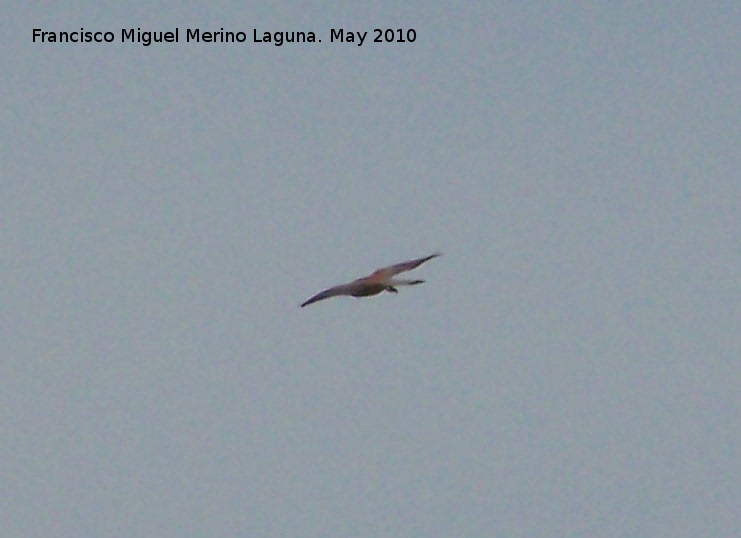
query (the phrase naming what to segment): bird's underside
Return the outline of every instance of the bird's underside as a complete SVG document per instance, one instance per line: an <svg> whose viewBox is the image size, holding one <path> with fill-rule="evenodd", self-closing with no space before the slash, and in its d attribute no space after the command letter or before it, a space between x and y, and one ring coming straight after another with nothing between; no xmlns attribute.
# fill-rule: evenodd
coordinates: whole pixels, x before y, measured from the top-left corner
<svg viewBox="0 0 741 538"><path fill-rule="evenodd" d="M343 284L326 289L316 294L301 304L301 307L329 298L342 295L361 297L376 295L384 291L398 293L397 286L409 286L424 283L424 280L414 279L398 279L392 278L397 274L411 270L431 259L441 255L439 252L428 256L403 262L379 269L368 276Z"/></svg>

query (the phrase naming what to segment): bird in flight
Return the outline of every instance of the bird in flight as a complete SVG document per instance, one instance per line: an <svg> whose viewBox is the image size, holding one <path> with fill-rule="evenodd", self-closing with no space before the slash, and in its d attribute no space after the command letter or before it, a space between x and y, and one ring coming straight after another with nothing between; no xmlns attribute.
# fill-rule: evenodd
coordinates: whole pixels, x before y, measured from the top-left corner
<svg viewBox="0 0 741 538"><path fill-rule="evenodd" d="M397 274L414 269L432 258L438 257L442 253L435 253L428 256L396 264L379 269L367 276L347 283L335 286L320 292L306 300L299 306L304 307L313 303L336 296L345 295L356 297L364 297L378 294L384 291L392 293L398 293L397 286L409 286L424 283L424 280L414 279L404 279L392 278Z"/></svg>

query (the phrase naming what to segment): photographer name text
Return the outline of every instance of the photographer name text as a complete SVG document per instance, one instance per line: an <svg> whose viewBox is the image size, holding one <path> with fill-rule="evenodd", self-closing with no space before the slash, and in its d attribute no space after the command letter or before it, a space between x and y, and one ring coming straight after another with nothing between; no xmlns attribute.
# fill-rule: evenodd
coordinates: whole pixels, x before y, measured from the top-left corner
<svg viewBox="0 0 741 538"><path fill-rule="evenodd" d="M156 44L179 43L191 43L242 44L246 43L269 44L276 46L301 43L322 43L321 37L315 31L269 31L254 29L243 31L231 31L222 29L215 31L205 31L198 28L174 29L166 31L150 31L139 28L124 28L117 32L79 29L72 31L49 31L39 28L33 28L33 43L135 43L146 47ZM352 31L341 28L332 28L326 37L330 43L342 43L360 46L369 43L412 43L416 41L417 35L413 28L377 28L367 31Z"/></svg>

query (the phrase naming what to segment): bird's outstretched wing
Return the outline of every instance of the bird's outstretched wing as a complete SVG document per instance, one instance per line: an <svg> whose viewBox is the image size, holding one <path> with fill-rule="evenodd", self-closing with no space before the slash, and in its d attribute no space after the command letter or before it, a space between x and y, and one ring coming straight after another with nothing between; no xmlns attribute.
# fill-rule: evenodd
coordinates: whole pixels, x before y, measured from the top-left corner
<svg viewBox="0 0 741 538"><path fill-rule="evenodd" d="M419 258L404 262L399 263L383 268L377 270L376 273L380 273L382 272L391 276L414 269L429 260L442 255L441 253L437 252L428 256Z"/></svg>
<svg viewBox="0 0 741 538"><path fill-rule="evenodd" d="M354 283L348 283L336 286L335 286L322 291L309 298L299 306L303 307L322 300L341 295L350 295L355 288Z"/></svg>

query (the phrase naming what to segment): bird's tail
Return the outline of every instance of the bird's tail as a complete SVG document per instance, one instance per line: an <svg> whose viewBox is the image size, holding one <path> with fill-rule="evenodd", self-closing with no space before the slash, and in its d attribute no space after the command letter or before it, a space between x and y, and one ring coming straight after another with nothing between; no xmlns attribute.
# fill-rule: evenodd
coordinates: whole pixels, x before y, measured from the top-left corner
<svg viewBox="0 0 741 538"><path fill-rule="evenodd" d="M421 284L426 281L419 279L394 279L389 283L393 286L408 286Z"/></svg>

